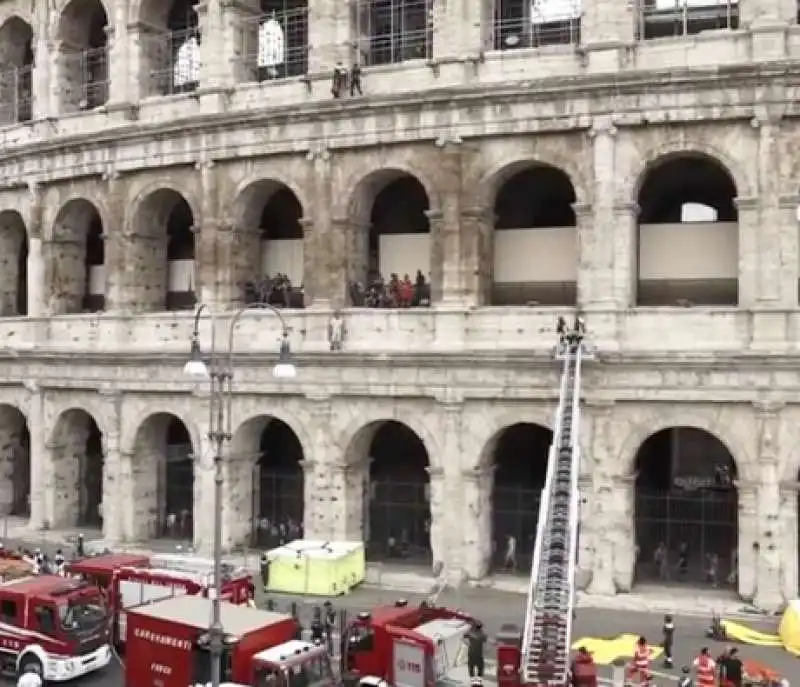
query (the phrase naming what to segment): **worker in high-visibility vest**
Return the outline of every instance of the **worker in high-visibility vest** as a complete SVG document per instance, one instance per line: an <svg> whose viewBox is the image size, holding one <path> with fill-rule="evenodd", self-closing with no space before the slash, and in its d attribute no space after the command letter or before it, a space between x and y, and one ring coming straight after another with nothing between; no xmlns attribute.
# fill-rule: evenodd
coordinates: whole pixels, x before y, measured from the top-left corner
<svg viewBox="0 0 800 687"><path fill-rule="evenodd" d="M694 664L696 675L696 687L715 687L716 683L716 663L710 656L708 647L703 647L698 657L694 660Z"/></svg>
<svg viewBox="0 0 800 687"><path fill-rule="evenodd" d="M651 676L650 668L651 658L651 650L645 637L639 637L634 652L634 656L629 669L629 677L630 681L643 686L649 685Z"/></svg>

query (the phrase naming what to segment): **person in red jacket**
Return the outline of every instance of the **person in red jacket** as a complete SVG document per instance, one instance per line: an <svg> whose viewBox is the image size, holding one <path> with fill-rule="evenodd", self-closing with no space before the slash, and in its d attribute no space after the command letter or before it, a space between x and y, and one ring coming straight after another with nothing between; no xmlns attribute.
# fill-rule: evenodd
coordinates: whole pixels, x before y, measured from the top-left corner
<svg viewBox="0 0 800 687"><path fill-rule="evenodd" d="M598 687L598 678L597 669L592 657L585 647L580 647L570 669L571 677L571 687Z"/></svg>
<svg viewBox="0 0 800 687"><path fill-rule="evenodd" d="M715 687L716 683L716 662L711 658L708 647L703 647L699 655L694 661L694 665L696 673L696 678L695 682L698 687Z"/></svg>
<svg viewBox="0 0 800 687"><path fill-rule="evenodd" d="M644 686L650 684L651 674L650 670L651 656L651 650L645 637L639 637L635 647L633 659L629 665L628 678L632 683Z"/></svg>

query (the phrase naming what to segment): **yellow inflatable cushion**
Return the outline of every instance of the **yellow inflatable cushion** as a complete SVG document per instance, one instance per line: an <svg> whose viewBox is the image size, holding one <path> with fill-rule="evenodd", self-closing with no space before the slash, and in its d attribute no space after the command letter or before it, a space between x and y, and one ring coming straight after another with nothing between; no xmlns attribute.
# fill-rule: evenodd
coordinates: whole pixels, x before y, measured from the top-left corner
<svg viewBox="0 0 800 687"><path fill-rule="evenodd" d="M640 635L624 634L613 638L584 637L574 642L571 649L576 650L583 646L592 656L596 665L611 665L615 659L620 658L626 659L634 656L636 645ZM651 646L651 659L656 659L663 654L663 648L659 646Z"/></svg>
<svg viewBox="0 0 800 687"><path fill-rule="evenodd" d="M790 601L782 617L778 630L778 634L785 649L792 654L796 656L800 656L800 600Z"/></svg>

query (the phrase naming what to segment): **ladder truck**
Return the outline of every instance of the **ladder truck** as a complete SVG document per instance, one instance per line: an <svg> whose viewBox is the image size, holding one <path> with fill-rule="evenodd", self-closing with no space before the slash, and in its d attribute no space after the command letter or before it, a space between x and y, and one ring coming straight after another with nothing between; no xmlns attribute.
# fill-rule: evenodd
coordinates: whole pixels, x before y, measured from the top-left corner
<svg viewBox="0 0 800 687"><path fill-rule="evenodd" d="M574 611L580 501L578 483L580 467L580 450L579 435L582 362L594 356L585 342L585 328L581 318L577 316L570 330L562 317L558 322L559 341L555 358L562 363L560 390L552 444L549 452L545 485L542 492L523 632L514 636L498 635L498 687L568 687L569 681L571 634Z"/></svg>

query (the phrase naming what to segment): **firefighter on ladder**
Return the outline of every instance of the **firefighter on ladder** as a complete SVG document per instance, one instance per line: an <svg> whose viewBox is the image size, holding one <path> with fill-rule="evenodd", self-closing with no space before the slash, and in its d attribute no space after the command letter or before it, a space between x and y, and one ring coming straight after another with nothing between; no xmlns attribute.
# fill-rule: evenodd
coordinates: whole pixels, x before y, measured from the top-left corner
<svg viewBox="0 0 800 687"><path fill-rule="evenodd" d="M716 663L710 656L708 647L703 647L698 657L694 660L694 664L696 675L695 687L715 687L716 683Z"/></svg>
<svg viewBox="0 0 800 687"><path fill-rule="evenodd" d="M650 685L651 673L650 669L651 657L651 650L645 637L639 637L634 652L634 656L629 666L628 679L631 684L637 684L643 687Z"/></svg>

